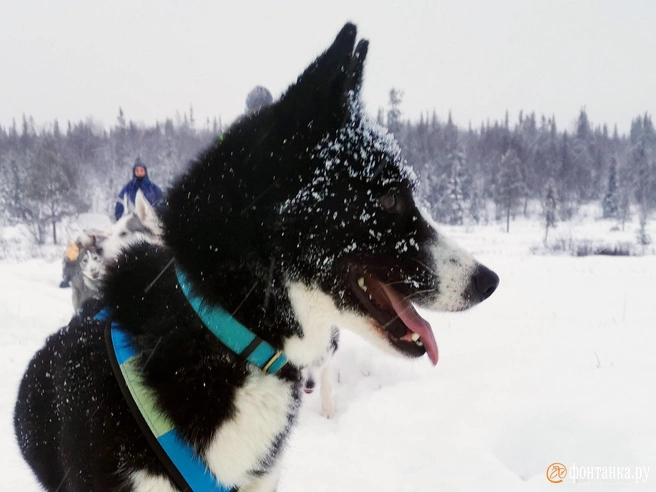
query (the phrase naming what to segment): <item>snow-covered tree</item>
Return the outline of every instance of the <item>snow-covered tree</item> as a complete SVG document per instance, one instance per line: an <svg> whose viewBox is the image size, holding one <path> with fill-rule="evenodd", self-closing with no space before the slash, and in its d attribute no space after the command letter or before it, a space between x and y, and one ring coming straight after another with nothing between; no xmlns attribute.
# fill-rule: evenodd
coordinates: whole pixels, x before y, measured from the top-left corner
<svg viewBox="0 0 656 492"><path fill-rule="evenodd" d="M449 213L449 223L452 225L462 225L464 222L464 199L462 186L464 169L466 164L466 158L463 149L458 149L450 154L449 159L451 164L449 178L447 184L447 194Z"/></svg>
<svg viewBox="0 0 656 492"><path fill-rule="evenodd" d="M45 229L50 225L52 233L53 243L57 245L57 224L65 217L73 214L77 211L82 211L81 203L79 196L75 170L63 158L60 151L52 141L48 139L35 157L28 170L28 184L26 196L32 229L36 240L40 244L45 243Z"/></svg>
<svg viewBox="0 0 656 492"><path fill-rule="evenodd" d="M376 121L380 126L385 126L385 113L383 108L381 107L380 107L377 114Z"/></svg>
<svg viewBox="0 0 656 492"><path fill-rule="evenodd" d="M619 223L620 221L622 231L624 232L627 221L629 221L631 217L631 207L633 190L635 183L632 182L629 175L625 170L626 166L623 166L618 175L618 209L617 216Z"/></svg>
<svg viewBox="0 0 656 492"><path fill-rule="evenodd" d="M557 194L555 181L551 177L545 186L543 205L543 210L545 222L545 233L544 242L546 245L549 229L551 228L555 228L557 221L558 198Z"/></svg>
<svg viewBox="0 0 656 492"><path fill-rule="evenodd" d="M651 149L648 147L647 140L644 136L639 140L637 148L633 152L634 165L637 171L636 192L636 202L638 206L638 212L640 228L637 235L638 242L643 245L650 244L651 240L646 231L646 226L649 209L649 202L650 198L649 193L651 188L652 168L653 166Z"/></svg>
<svg viewBox="0 0 656 492"><path fill-rule="evenodd" d="M477 224L484 220L487 224L487 213L485 200L483 192L483 184L478 180L473 180L469 203L468 212L471 219Z"/></svg>
<svg viewBox="0 0 656 492"><path fill-rule="evenodd" d="M576 173L571 147L570 140L566 131L563 134L560 156L560 167L558 175L560 204L561 208L560 212L561 216L564 220L569 220L573 217L576 207L576 203L577 199L576 194Z"/></svg>
<svg viewBox="0 0 656 492"><path fill-rule="evenodd" d="M401 120L401 107L403 95L402 91L394 88L390 90L387 114L387 127L390 133L391 133L398 137L400 133L402 123Z"/></svg>
<svg viewBox="0 0 656 492"><path fill-rule="evenodd" d="M509 149L503 156L501 160L501 168L498 179L496 190L496 201L498 205L506 215L506 232L509 232L510 218L520 204L526 192L526 186L520 168L521 162L514 149Z"/></svg>
<svg viewBox="0 0 656 492"><path fill-rule="evenodd" d="M607 192L602 202L603 216L605 218L617 218L618 216L620 199L617 180L618 176L618 167L617 158L613 156L611 159L611 163L609 173Z"/></svg>

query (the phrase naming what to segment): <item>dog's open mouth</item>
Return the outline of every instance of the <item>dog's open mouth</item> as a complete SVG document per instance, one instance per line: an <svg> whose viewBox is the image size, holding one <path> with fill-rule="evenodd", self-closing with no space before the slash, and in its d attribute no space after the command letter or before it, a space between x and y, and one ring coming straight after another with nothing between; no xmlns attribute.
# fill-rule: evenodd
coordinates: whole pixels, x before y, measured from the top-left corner
<svg viewBox="0 0 656 492"><path fill-rule="evenodd" d="M367 274L352 272L350 283L353 291L368 313L374 320L378 328L396 349L410 357L419 357L427 353L434 366L438 363L438 348L430 324L419 315L408 299L403 296L392 287Z"/></svg>

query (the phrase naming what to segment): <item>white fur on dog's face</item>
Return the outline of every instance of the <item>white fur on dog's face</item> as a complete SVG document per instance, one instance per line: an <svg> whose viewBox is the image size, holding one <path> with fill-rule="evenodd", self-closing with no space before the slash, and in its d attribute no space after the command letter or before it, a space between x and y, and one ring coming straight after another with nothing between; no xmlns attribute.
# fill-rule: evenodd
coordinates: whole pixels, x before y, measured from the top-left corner
<svg viewBox="0 0 656 492"><path fill-rule="evenodd" d="M303 330L303 336L295 336L287 339L285 351L290 360L300 366L307 366L326 353L333 325L348 329L389 353L400 355L398 351L381 332L381 328L372 318L358 310L340 309L331 296L317 286L309 286L301 282L289 282L288 293L295 314ZM422 301L417 303L421 307L433 311L450 312L466 310L481 301L472 298L470 293L473 276L480 265L472 255L439 232L429 221L430 226L435 230L435 240L425 245L431 262L422 266L440 281L433 294L422 297Z"/></svg>
<svg viewBox="0 0 656 492"><path fill-rule="evenodd" d="M141 242L147 242L155 244L161 244L162 229L154 209L144 197L142 192L138 191L136 197L134 210L122 217L113 225L108 237L102 242L102 254L105 262L110 262L117 259L121 251L134 244ZM135 219L138 221L138 227L133 227Z"/></svg>
<svg viewBox="0 0 656 492"><path fill-rule="evenodd" d="M311 287L299 282L293 282L288 285L288 291L292 306L303 331L303 336L294 336L287 339L284 347L284 351L289 361L298 366L303 367L311 365L315 360L325 355L330 341L331 327L335 325L352 331L387 352L399 355L398 351L394 348L382 337L374 326L374 322L367 316L353 310L340 310L336 305L332 297L316 286Z"/></svg>
<svg viewBox="0 0 656 492"><path fill-rule="evenodd" d="M472 255L466 250L440 232L432 219L425 210L419 209L422 217L436 233L436 240L428 247L432 263L425 266L435 272L440 281L439 293L434 296L431 301L420 306L433 311L453 312L465 310L481 301L471 300L469 288L473 276L480 265Z"/></svg>
<svg viewBox="0 0 656 492"><path fill-rule="evenodd" d="M84 282L90 287L95 287L95 284L105 275L105 267L102 256L94 250L86 250L80 262L80 271L84 277Z"/></svg>
<svg viewBox="0 0 656 492"><path fill-rule="evenodd" d="M432 298L432 302L423 304L421 307L435 311L442 311L449 312L465 310L478 302L472 300L469 288L472 282L473 276L479 265L472 255L449 239L440 234L438 240L429 247L432 263L428 267L434 272L439 280L439 290Z"/></svg>
<svg viewBox="0 0 656 492"><path fill-rule="evenodd" d="M296 318L299 322L303 331L303 336L293 336L287 339L284 347L284 351L289 360L298 367L305 367L310 365L317 359L325 355L330 344L332 329L333 324L342 327L346 321L341 317L350 315L350 312L342 313L336 306L332 298L317 287L310 287L300 282L290 282L287 287L289 297Z"/></svg>

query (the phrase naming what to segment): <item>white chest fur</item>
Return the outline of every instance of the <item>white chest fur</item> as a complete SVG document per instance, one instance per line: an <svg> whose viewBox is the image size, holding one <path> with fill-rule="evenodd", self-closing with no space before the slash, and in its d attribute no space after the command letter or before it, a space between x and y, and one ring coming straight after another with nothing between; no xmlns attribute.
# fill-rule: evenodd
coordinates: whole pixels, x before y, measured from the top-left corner
<svg viewBox="0 0 656 492"><path fill-rule="evenodd" d="M210 468L221 482L226 484L243 485L253 479L247 473L251 470L258 468L259 463L267 457L275 439L288 425L288 415L295 410L290 386L276 377L257 371L250 375L243 386L237 390L235 397L236 414L221 425L206 452L205 459Z"/></svg>
<svg viewBox="0 0 656 492"><path fill-rule="evenodd" d="M275 489L278 471L275 467L267 476L257 478L250 475L250 471L257 468L268 455L276 438L289 425L288 415L296 410L291 388L288 384L271 375L265 375L259 370L248 376L243 387L238 389L235 395L236 414L220 426L204 456L205 461L220 482L227 485L236 485L246 491L266 491ZM153 476L143 471L138 471L131 476L135 492L172 492L176 490L167 478Z"/></svg>

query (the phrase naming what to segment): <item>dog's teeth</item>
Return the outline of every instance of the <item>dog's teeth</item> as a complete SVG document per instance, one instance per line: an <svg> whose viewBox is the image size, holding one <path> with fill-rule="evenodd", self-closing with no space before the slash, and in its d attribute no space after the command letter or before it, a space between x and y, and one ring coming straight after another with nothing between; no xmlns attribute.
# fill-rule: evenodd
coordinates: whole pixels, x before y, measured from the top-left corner
<svg viewBox="0 0 656 492"><path fill-rule="evenodd" d="M421 340L417 340L415 343L419 346L423 347L424 344L423 343Z"/></svg>
<svg viewBox="0 0 656 492"><path fill-rule="evenodd" d="M365 283L365 281L363 277L359 277L357 282L358 282L359 287L364 291L366 292L367 291L367 287Z"/></svg>
<svg viewBox="0 0 656 492"><path fill-rule="evenodd" d="M412 340L415 342L419 341L420 337L417 333L413 333L412 336Z"/></svg>

